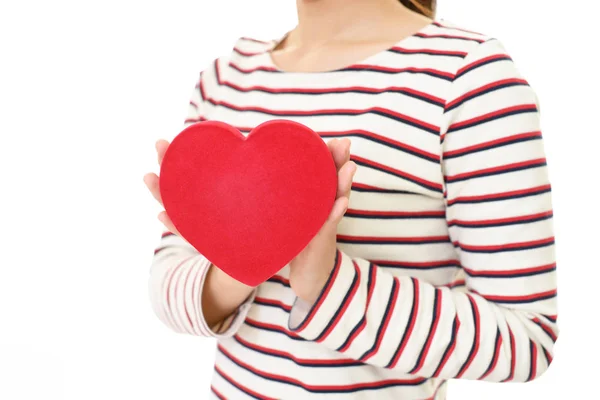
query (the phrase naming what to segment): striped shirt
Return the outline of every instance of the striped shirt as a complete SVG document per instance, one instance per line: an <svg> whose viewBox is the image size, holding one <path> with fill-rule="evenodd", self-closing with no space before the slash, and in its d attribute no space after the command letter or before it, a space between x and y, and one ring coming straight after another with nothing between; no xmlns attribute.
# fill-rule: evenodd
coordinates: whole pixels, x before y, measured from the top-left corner
<svg viewBox="0 0 600 400"><path fill-rule="evenodd" d="M165 324L178 333L217 338L217 350L210 399L445 399L448 379L527 382L541 375L550 365L558 333L556 271L551 194L540 125L540 113L536 94L521 75L499 40L436 21L390 48L355 64L332 71L313 73L284 72L275 65L269 53L275 43L239 38L233 51L202 72L192 98L185 126L204 120L225 121L247 134L254 127L273 118L286 118L310 126L326 141L336 138L351 139L351 158L357 165L348 209L338 228L336 264L317 302L311 306L296 298L288 283L288 265L254 291L220 329L210 330L202 314L201 293L209 262L181 237L165 232L156 250L149 281L153 310Z"/></svg>

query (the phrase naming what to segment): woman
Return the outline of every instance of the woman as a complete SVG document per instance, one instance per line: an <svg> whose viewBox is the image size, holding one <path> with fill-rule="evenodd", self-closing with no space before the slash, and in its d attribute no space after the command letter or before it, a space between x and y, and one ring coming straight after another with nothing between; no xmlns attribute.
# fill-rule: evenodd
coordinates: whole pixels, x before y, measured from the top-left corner
<svg viewBox="0 0 600 400"><path fill-rule="evenodd" d="M223 399L445 399L448 379L457 378L500 382L528 381L540 376L550 365L557 333L556 278L551 196L540 127L540 115L535 94L498 40L435 20L432 0L297 0L299 24L280 41L264 42L242 37L233 51L202 73L192 99L186 126L202 120L219 120L234 125L246 134L256 125L273 118L287 118L310 126L326 141L338 168L338 197L327 222L305 250L268 281L255 288L238 283L209 262L178 235L164 211L158 216L167 228L155 256L150 279L151 301L158 317L177 332L219 339L211 397ZM144 177L151 192L160 201L156 174ZM169 143L157 142L159 162Z"/></svg>

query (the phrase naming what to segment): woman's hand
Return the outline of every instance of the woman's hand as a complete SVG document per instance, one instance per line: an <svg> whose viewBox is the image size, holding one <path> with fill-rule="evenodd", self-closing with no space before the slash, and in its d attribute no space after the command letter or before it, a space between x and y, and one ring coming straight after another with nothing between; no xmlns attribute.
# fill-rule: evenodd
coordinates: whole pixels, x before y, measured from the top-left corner
<svg viewBox="0 0 600 400"><path fill-rule="evenodd" d="M160 193L159 184L159 177L153 173L149 173L144 176L144 181L149 190L155 199L162 205L163 205ZM169 142L161 139L156 142L155 146L157 153L157 158L159 166L161 165L164 155L169 145ZM178 235L179 234L172 222L165 211L161 211L158 215L158 219L164 224L167 230Z"/></svg>
<svg viewBox="0 0 600 400"><path fill-rule="evenodd" d="M327 143L334 159L338 173L338 185L336 199L330 215L324 225L303 251L290 262L290 285L297 296L310 304L315 302L326 282L333 268L337 249L336 237L338 224L347 210L353 176L357 168L354 162L349 161L350 153L350 139L333 139Z"/></svg>

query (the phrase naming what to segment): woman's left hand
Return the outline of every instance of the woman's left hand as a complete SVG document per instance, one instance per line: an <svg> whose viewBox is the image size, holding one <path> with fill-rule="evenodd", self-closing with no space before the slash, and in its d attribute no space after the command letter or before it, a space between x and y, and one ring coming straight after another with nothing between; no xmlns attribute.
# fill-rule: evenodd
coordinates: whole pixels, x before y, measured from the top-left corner
<svg viewBox="0 0 600 400"><path fill-rule="evenodd" d="M338 173L338 184L336 198L331 212L324 225L303 251L296 256L290 263L290 286L298 297L312 305L316 301L334 266L337 245L336 241L337 227L347 209L353 177L357 167L355 163L350 160L350 139L333 139L327 144L335 162Z"/></svg>

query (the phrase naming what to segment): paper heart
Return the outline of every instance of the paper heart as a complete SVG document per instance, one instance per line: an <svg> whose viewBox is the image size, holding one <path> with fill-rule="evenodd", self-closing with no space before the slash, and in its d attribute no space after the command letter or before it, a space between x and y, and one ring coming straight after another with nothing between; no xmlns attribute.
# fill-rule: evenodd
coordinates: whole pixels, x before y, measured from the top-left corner
<svg viewBox="0 0 600 400"><path fill-rule="evenodd" d="M214 121L199 122L188 127L175 137L165 153L160 170L160 191L165 209L181 236L209 260L233 278L248 285L255 286L270 278L302 251L326 221L335 200L337 185L337 172L331 153L319 135L304 125L286 120L274 120L259 125L246 137L237 129L225 123Z"/></svg>

